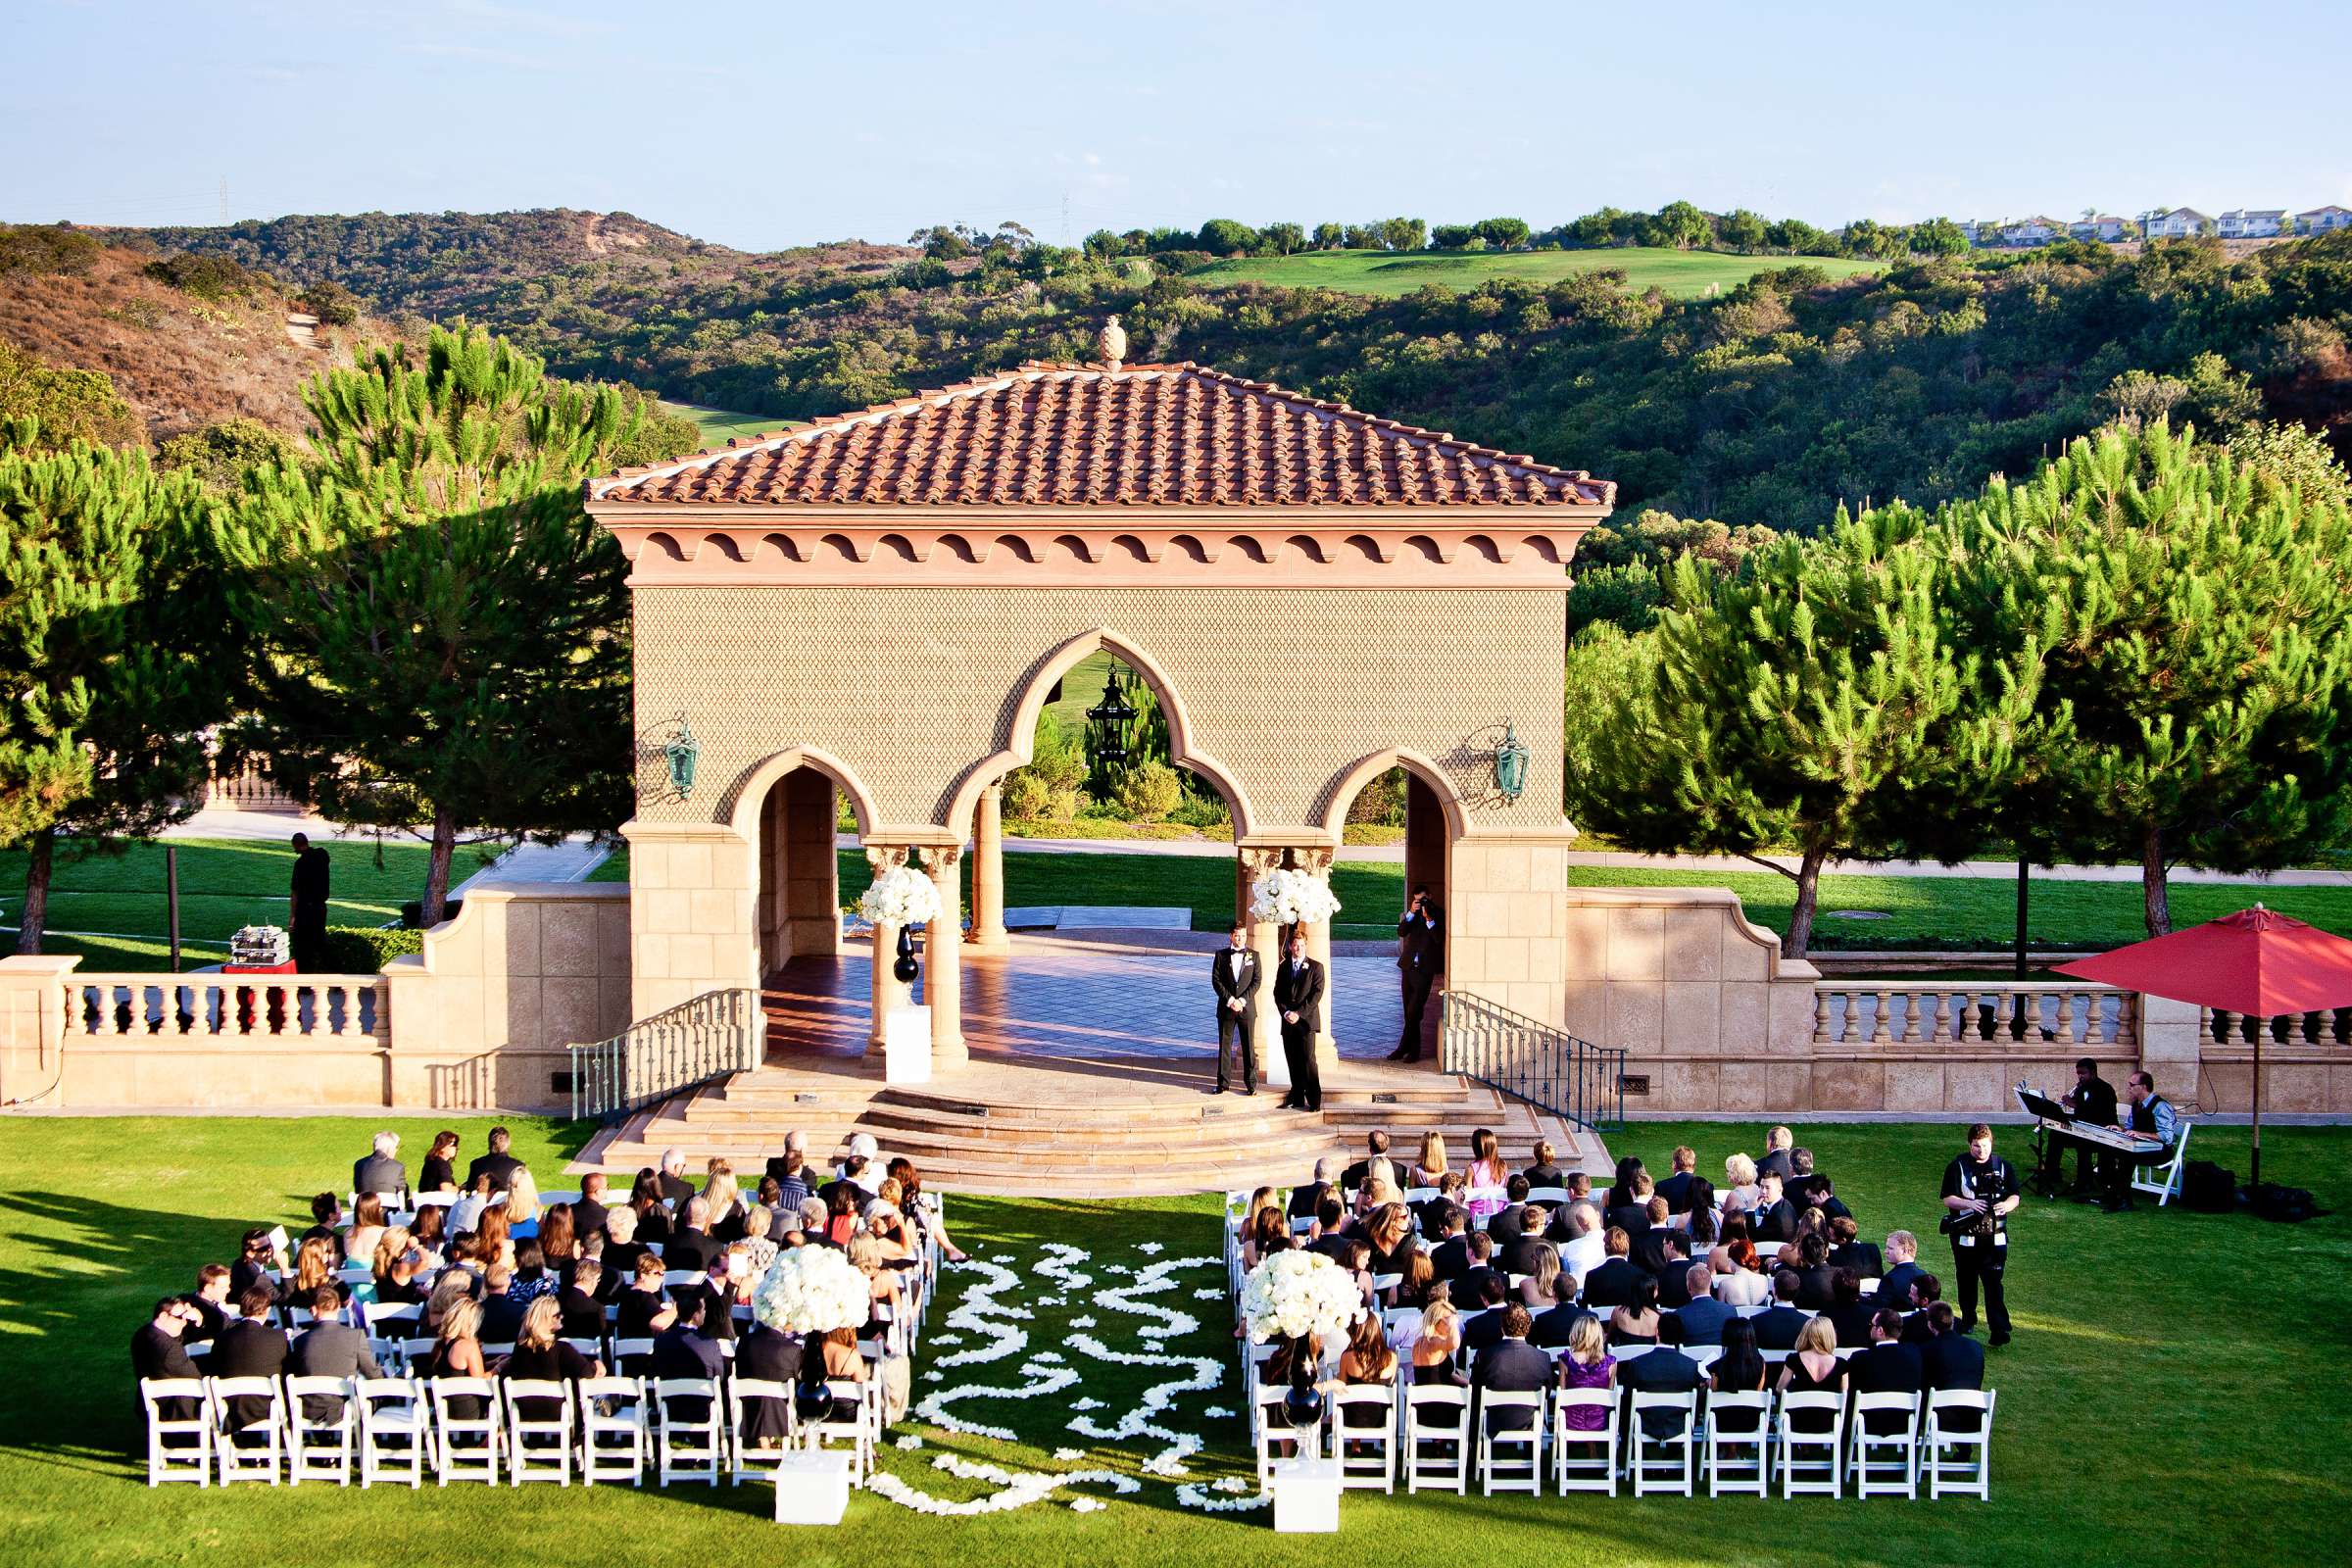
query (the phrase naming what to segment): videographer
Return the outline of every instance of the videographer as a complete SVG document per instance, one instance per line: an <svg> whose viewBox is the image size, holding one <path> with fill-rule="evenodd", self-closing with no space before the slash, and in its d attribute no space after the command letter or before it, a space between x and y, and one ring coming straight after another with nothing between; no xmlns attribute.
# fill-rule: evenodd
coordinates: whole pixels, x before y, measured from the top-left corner
<svg viewBox="0 0 2352 1568"><path fill-rule="evenodd" d="M1948 1164L1940 1190L1947 1214L1942 1227L1951 1238L1959 1281L1961 1310L1960 1333L1974 1332L1979 1283L1983 1285L1992 1347L2001 1347L2012 1339L2002 1284L2009 1241L2005 1220L2022 1200L2022 1186L2012 1165L1994 1153L1992 1128L1981 1122L1969 1127L1967 1150Z"/></svg>

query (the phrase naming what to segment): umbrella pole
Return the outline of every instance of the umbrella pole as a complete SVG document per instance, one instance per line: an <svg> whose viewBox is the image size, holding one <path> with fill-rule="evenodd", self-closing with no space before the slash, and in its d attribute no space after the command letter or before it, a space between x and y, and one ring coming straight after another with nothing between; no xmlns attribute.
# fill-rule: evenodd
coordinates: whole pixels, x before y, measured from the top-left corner
<svg viewBox="0 0 2352 1568"><path fill-rule="evenodd" d="M2260 1118L2261 1095L2261 1042L2270 1020L2259 1020L2254 1034L2253 1047L2251 1088L2251 1122L2252 1138L2249 1176L2249 1185L2258 1187L2260 1183L2261 1123Z"/></svg>

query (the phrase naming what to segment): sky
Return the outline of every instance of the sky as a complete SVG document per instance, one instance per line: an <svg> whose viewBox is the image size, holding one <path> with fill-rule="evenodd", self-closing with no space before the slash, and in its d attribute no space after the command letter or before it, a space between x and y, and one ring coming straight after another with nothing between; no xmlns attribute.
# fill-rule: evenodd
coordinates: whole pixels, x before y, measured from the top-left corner
<svg viewBox="0 0 2352 1568"><path fill-rule="evenodd" d="M1288 3L703 3L270 0L12 0L0 9L0 220L154 224L371 210L617 209L704 239L752 250L849 238L896 242L931 222L1023 223L1045 240L1231 217L1250 222L1519 217L1542 228L1606 205L1648 211L1676 198L1822 223L2194 208L2352 206L2352 117L2341 73L2352 43L2349 0L1968 3L1593 5Z"/></svg>

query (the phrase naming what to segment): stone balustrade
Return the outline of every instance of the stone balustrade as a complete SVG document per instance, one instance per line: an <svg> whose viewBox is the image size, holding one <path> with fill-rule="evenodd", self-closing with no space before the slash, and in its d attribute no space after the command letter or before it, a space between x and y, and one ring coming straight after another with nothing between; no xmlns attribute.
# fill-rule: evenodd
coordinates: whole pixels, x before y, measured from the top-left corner
<svg viewBox="0 0 2352 1568"><path fill-rule="evenodd" d="M2136 1048L2139 1036L2134 994L2113 988L2076 983L1824 980L1815 982L1812 1042L1817 1046L1970 1044L2100 1048Z"/></svg>
<svg viewBox="0 0 2352 1568"><path fill-rule="evenodd" d="M66 1040L152 1036L222 1037L275 1035L373 1042L388 1034L387 993L381 975L310 974L285 977L209 973L186 975L74 972L64 983L62 1033Z"/></svg>

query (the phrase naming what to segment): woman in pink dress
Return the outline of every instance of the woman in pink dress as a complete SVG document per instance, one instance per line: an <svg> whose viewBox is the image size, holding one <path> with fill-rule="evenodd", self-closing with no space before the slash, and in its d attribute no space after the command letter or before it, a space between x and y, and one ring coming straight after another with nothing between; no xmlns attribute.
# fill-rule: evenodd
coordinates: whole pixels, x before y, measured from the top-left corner
<svg viewBox="0 0 2352 1568"><path fill-rule="evenodd" d="M1475 1223L1482 1228L1493 1215L1508 1205L1506 1188L1509 1177L1499 1153L1498 1142L1492 1130L1480 1128L1472 1136L1472 1158L1466 1174L1470 1197L1467 1205Z"/></svg>

